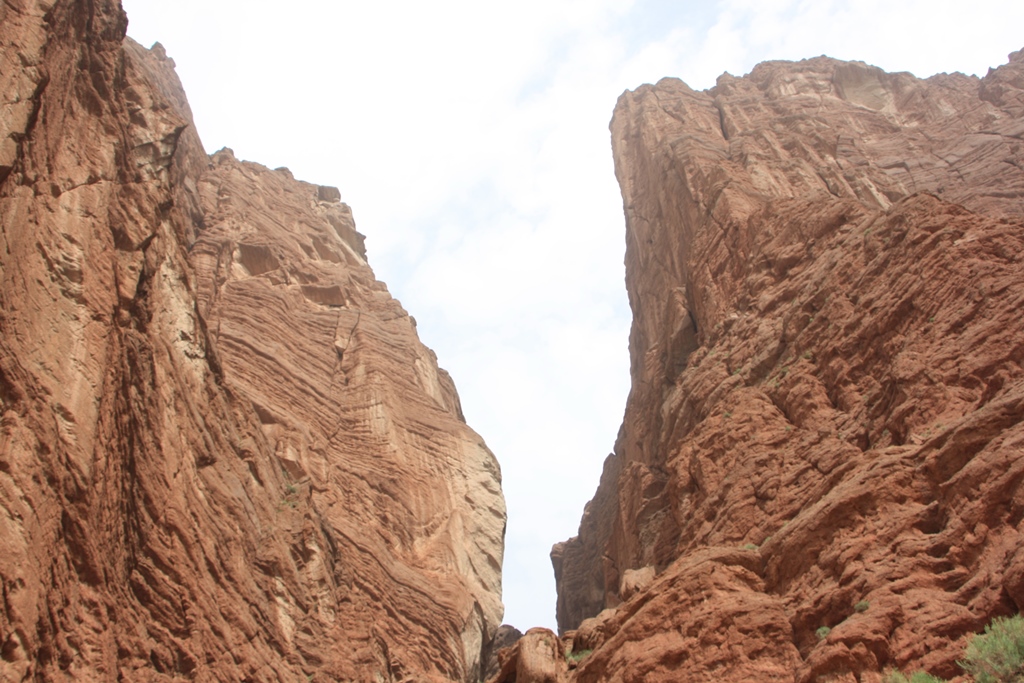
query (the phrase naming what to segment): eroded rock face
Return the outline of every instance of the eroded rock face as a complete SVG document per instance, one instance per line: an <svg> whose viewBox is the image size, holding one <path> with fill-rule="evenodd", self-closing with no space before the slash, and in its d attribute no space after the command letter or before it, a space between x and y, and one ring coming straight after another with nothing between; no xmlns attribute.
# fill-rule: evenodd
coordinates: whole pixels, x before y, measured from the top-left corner
<svg viewBox="0 0 1024 683"><path fill-rule="evenodd" d="M500 574L505 516L497 462L478 436L463 423L458 397L449 375L438 368L435 355L417 341L414 321L372 275L349 209L323 188L293 180L290 173L236 160L229 150L220 151L198 184L205 226L191 250L198 304L229 385L251 401L265 440L296 486L296 509L309 505L330 528L344 581L357 590L330 607L337 638L374 643L376 631L391 628L388 657L410 672L436 668L454 679L462 675L442 660L431 661L431 642L446 637L444 653L457 653L477 668L483 646L501 622ZM304 551L322 564L324 549L314 544Z"/></svg>
<svg viewBox="0 0 1024 683"><path fill-rule="evenodd" d="M498 629L488 648L485 652L481 680L490 680L500 672L502 651L512 647L523 635L519 630L509 624L503 624Z"/></svg>
<svg viewBox="0 0 1024 683"><path fill-rule="evenodd" d="M497 674L490 679L490 683L565 683L568 679L569 671L561 641L555 633L546 628L537 627L528 630L509 647L498 652L500 668Z"/></svg>
<svg viewBox="0 0 1024 683"><path fill-rule="evenodd" d="M580 681L759 680L878 680L888 667L954 676L965 638L994 617L1024 609L1024 457L1024 107L1024 51L982 79L955 74L923 79L825 58L761 64L744 79L723 75L714 89L699 93L669 78L621 96L610 128L627 223L627 285L634 317L630 341L632 387L619 439L576 537L554 547L559 626L594 651L575 672ZM658 574L648 586L637 578L649 566Z"/></svg>
<svg viewBox="0 0 1024 683"><path fill-rule="evenodd" d="M501 622L500 579L504 518L498 466L478 435L464 424L453 382L417 338L413 321L372 275L360 236L337 190L295 181L288 172L237 161L227 150L207 158L193 128L184 95L162 48L146 50L125 39L126 18L116 2L22 1L0 4L0 577L0 680L277 680L442 681L478 680L480 652Z"/></svg>

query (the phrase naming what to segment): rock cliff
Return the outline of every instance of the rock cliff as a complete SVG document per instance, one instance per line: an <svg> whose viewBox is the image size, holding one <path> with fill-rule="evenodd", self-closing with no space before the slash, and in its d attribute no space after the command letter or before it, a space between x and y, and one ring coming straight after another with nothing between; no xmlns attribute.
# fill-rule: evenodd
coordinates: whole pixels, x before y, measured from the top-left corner
<svg viewBox="0 0 1024 683"><path fill-rule="evenodd" d="M1024 95L1024 50L982 79L947 73L924 80L822 57L796 63L764 62L743 79L724 74L713 89L698 93L674 78L621 95L610 127L627 228L626 281L634 317L630 338L632 386L621 431L594 498L584 511L578 535L552 551L558 587L558 622L575 651L594 650L571 675L578 681L877 681L888 667L954 677L966 635L979 631L993 617L1024 609Z"/></svg>
<svg viewBox="0 0 1024 683"><path fill-rule="evenodd" d="M500 579L505 515L497 461L464 421L454 385L416 335L414 321L372 275L360 235L337 190L296 181L290 173L236 160L227 149L209 158L203 150L172 63L158 45L148 51L125 38L127 19L115 0L13 0L0 5L0 578L0 676L1 680L440 681L478 680L481 654L501 620Z"/></svg>

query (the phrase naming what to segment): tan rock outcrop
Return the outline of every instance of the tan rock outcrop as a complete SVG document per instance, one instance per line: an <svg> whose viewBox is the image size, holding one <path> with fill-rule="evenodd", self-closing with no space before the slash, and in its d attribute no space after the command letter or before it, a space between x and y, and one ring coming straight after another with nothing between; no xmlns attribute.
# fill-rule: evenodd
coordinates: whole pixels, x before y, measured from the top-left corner
<svg viewBox="0 0 1024 683"><path fill-rule="evenodd" d="M529 630L510 647L499 652L500 671L489 683L563 683L568 680L568 668L560 640L553 631L542 627L537 627Z"/></svg>
<svg viewBox="0 0 1024 683"><path fill-rule="evenodd" d="M363 242L339 193L220 153L211 158L204 153L170 60L158 45L148 51L125 39L126 18L116 1L17 0L0 5L0 541L0 680L449 681L478 680L481 650L501 622L500 581L504 519L499 470L493 456L463 420L454 385L416 335L414 322L369 270Z"/></svg>
<svg viewBox="0 0 1024 683"><path fill-rule="evenodd" d="M523 635L519 630L509 624L503 624L498 629L488 648L485 652L481 680L489 680L498 675L501 667L501 656L502 652L513 646Z"/></svg>
<svg viewBox="0 0 1024 683"><path fill-rule="evenodd" d="M634 316L630 340L632 386L620 435L576 537L554 547L559 626L595 649L576 671L578 681L881 680L880 671L892 667L954 677L964 640L994 617L1024 609L1024 458L1024 107L1024 51L982 79L946 73L925 80L825 58L761 64L743 79L724 74L710 91L698 92L671 78L621 96L610 128L627 223L627 287ZM653 584L637 590L631 569L657 568Z"/></svg>

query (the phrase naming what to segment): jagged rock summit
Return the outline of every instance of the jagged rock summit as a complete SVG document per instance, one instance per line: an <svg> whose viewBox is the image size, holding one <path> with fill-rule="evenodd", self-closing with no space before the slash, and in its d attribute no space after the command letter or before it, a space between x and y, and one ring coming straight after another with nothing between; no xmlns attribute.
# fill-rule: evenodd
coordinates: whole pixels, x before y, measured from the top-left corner
<svg viewBox="0 0 1024 683"><path fill-rule="evenodd" d="M236 160L229 150L205 155L171 62L158 45L148 51L125 38L126 17L116 1L14 0L0 5L0 580L0 679L64 681L477 681L482 653L501 621L501 569L505 515L498 465L480 437L465 424L453 382L417 338L414 321L372 275L361 237L337 189L296 181L288 171Z"/></svg>
<svg viewBox="0 0 1024 683"><path fill-rule="evenodd" d="M827 58L761 64L742 79L724 74L713 89L699 93L671 78L621 95L610 127L627 228L626 281L634 317L630 340L632 386L620 435L576 536L552 549L558 592L558 621L569 649L589 653L568 677L577 681L880 681L888 668L956 677L965 639L996 617L1024 607L1024 50L983 78L945 73L926 79Z"/></svg>

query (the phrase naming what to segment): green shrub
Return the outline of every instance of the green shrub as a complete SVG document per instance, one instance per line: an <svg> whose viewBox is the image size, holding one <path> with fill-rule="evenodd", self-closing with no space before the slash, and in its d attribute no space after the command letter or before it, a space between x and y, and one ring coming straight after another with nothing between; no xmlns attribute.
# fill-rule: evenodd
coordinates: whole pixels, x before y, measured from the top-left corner
<svg viewBox="0 0 1024 683"><path fill-rule="evenodd" d="M979 683L1018 683L1024 681L1024 618L1019 614L1012 617L997 617L986 627L984 633L973 636L967 646L964 657L958 664Z"/></svg>
<svg viewBox="0 0 1024 683"><path fill-rule="evenodd" d="M591 654L593 650L588 649L577 652L570 652L572 651L566 653L566 659L571 662L577 663L581 661Z"/></svg>
<svg viewBox="0 0 1024 683"><path fill-rule="evenodd" d="M854 610L857 612L864 612L868 610L870 606L869 602L865 600L862 600L854 605Z"/></svg>
<svg viewBox="0 0 1024 683"><path fill-rule="evenodd" d="M819 640L823 640L831 633L831 628L827 626L820 626L815 632Z"/></svg>
<svg viewBox="0 0 1024 683"><path fill-rule="evenodd" d="M922 671L912 673L909 677L898 671L891 671L884 679L884 683L946 683L945 679L942 679Z"/></svg>
<svg viewBox="0 0 1024 683"><path fill-rule="evenodd" d="M758 550L758 546L752 543L748 543L744 545L743 544L742 549L751 551L756 550Z"/></svg>

